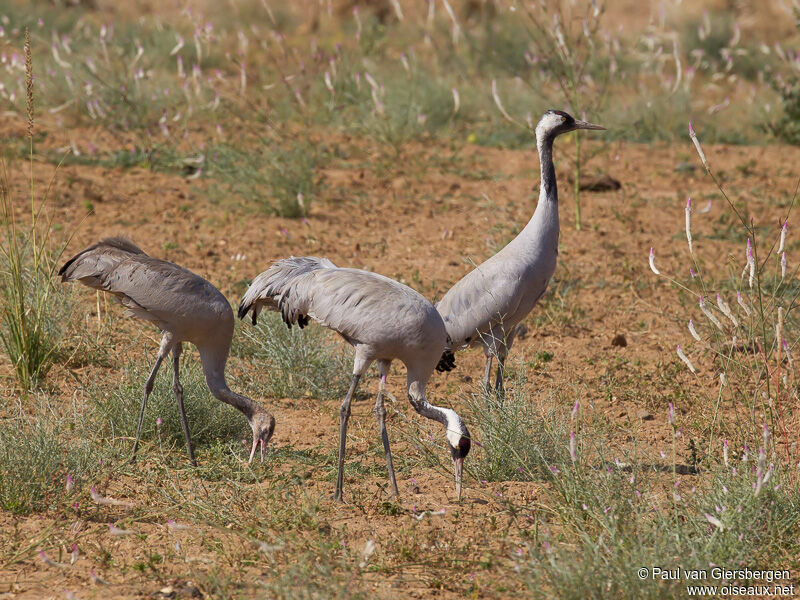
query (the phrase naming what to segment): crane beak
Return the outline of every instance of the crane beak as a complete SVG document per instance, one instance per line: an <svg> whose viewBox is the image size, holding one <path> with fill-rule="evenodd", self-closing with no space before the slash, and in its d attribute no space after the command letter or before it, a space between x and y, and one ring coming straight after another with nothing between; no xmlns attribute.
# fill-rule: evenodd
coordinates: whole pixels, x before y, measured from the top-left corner
<svg viewBox="0 0 800 600"><path fill-rule="evenodd" d="M251 451L248 462L248 464L252 464L255 454L257 448L259 444L260 440L258 437L254 436ZM263 460L263 445L262 447L262 462Z"/></svg>
<svg viewBox="0 0 800 600"><path fill-rule="evenodd" d="M606 128L602 126L588 122L580 120L575 120L574 129L601 130L606 130Z"/></svg>
<svg viewBox="0 0 800 600"><path fill-rule="evenodd" d="M256 453L256 449L260 447L260 455L261 463L264 463L265 459L265 454L267 441L262 438L254 437L250 455L249 457L248 464L252 464Z"/></svg>
<svg viewBox="0 0 800 600"><path fill-rule="evenodd" d="M457 500L460 501L462 493L462 480L463 464L464 458L460 457L453 459L456 485L456 490Z"/></svg>
<svg viewBox="0 0 800 600"><path fill-rule="evenodd" d="M274 416L268 415L269 421L267 427L262 427L261 424L251 423L253 430L253 440L250 454L248 464L252 464L256 451L260 444L260 454L261 462L263 463L265 459L265 452L267 443L269 442L274 432L275 424Z"/></svg>

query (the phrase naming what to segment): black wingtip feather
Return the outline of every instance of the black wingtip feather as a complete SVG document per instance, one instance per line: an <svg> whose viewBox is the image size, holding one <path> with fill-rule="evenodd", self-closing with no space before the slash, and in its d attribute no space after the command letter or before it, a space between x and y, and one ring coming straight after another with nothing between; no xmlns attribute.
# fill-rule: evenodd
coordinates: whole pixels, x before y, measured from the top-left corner
<svg viewBox="0 0 800 600"><path fill-rule="evenodd" d="M83 251L74 256L66 262L64 264L58 271L58 275L61 276L63 282L67 281L66 272L69 267L83 254Z"/></svg>

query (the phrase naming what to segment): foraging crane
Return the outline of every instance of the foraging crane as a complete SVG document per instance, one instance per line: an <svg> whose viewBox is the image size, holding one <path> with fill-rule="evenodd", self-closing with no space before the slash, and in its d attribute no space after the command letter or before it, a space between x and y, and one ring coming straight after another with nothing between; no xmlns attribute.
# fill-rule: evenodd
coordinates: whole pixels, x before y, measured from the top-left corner
<svg viewBox="0 0 800 600"><path fill-rule="evenodd" d="M481 344L486 358L483 381L484 388L488 390L493 356L498 359L495 390L502 393L504 363L517 331L517 325L526 317L543 294L555 270L558 252L559 227L557 182L552 157L553 144L556 136L578 129L604 130L604 127L576 119L563 111L547 110L535 128L541 171L539 200L533 216L518 236L496 254L470 272L453 286L437 304L436 308L443 317L450 342L437 367L438 371L449 371L455 367L453 352Z"/></svg>
<svg viewBox="0 0 800 600"><path fill-rule="evenodd" d="M103 239L80 252L65 263L59 271L63 281L79 281L89 287L111 293L127 308L126 315L153 322L162 330L162 339L155 363L146 383L138 420L136 439L131 460L135 460L141 433L145 408L161 363L171 352L173 359L173 390L176 398L191 464L196 464L183 402L183 389L179 381L179 363L183 342L193 342L199 352L207 385L215 398L234 407L244 414L253 430L253 441L249 461L253 460L257 446L261 444L261 459L263 463L265 446L274 432L275 420L263 407L248 398L231 391L226 384L225 369L232 339L234 322L232 309L225 297L208 281L173 263L150 257L128 239L112 237Z"/></svg>
<svg viewBox="0 0 800 600"><path fill-rule="evenodd" d="M414 290L389 278L362 270L337 267L328 259L313 257L293 257L278 261L255 278L240 303L238 315L242 319L251 311L254 325L262 308L281 313L284 322L290 327L296 322L302 329L311 319L339 333L356 350L351 385L340 407L340 431L337 480L335 499L342 502L344 460L347 428L352 398L362 375L374 361L378 362L380 378L377 397L374 409L381 435L393 494L399 498L386 426L383 393L391 361L398 358L407 368L407 393L413 408L424 417L438 421L446 428L446 437L453 461L457 495L460 500L463 462L471 447L470 434L456 411L428 404L426 397L426 385L446 345L447 335L442 318L431 303Z"/></svg>

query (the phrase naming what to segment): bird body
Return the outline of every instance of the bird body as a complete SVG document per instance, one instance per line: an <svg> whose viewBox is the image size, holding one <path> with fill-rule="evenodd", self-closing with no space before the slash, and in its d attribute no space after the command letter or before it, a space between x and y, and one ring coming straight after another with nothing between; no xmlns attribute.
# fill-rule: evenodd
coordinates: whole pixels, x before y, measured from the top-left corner
<svg viewBox="0 0 800 600"><path fill-rule="evenodd" d="M122 238L105 238L74 256L59 271L63 281L79 281L89 287L113 294L125 307L128 316L152 322L162 330L162 341L154 368L146 385L141 409L134 456L140 435L144 408L160 364L167 355L172 351L174 372L173 386L178 402L190 457L194 464L194 457L182 399L182 389L178 379L179 361L183 342L189 342L198 347L208 387L216 398L234 406L244 414L253 428L254 440L251 461L257 444L261 442L262 452L274 429L274 419L259 405L248 398L234 393L228 388L224 374L233 334L234 317L231 307L220 291L205 279L174 263L150 257L129 240Z"/></svg>
<svg viewBox="0 0 800 600"><path fill-rule="evenodd" d="M437 367L441 371L451 370L454 366L453 352L477 345L483 346L486 359L484 386L488 388L492 357L497 357L499 362L496 389L502 390L502 373L506 357L517 331L517 326L530 312L545 292L556 267L558 253L559 223L557 182L552 157L553 142L557 135L577 129L602 129L602 127L574 119L562 111L546 111L536 128L537 147L540 159L541 177L539 201L532 217L523 230L499 252L477 267L455 284L436 305L445 323L450 342Z"/></svg>
<svg viewBox="0 0 800 600"><path fill-rule="evenodd" d="M361 376L375 360L379 364L380 382L375 409L386 453L387 464L394 493L398 496L385 424L385 410L383 406L383 390L391 361L398 358L407 368L407 389L410 401L417 412L444 425L456 472L457 490L460 495L461 469L470 444L468 430L454 410L430 405L425 396L426 385L447 342L447 334L443 320L433 305L416 291L382 275L356 269L336 267L330 260L313 257L292 257L278 261L254 279L241 301L238 316L242 319L251 311L254 325L261 308L280 312L285 323L290 327L297 323L302 329L311 319L339 333L355 350L353 378L349 391L340 408L340 449L336 497L341 501L345 440L351 400Z"/></svg>
<svg viewBox="0 0 800 600"><path fill-rule="evenodd" d="M556 267L558 237L559 233L557 212L553 219L548 208L541 203L532 219L519 235L495 255L477 267L454 285L436 306L443 316L453 349L458 350L477 345L489 347L500 343L530 311L545 291Z"/></svg>
<svg viewBox="0 0 800 600"><path fill-rule="evenodd" d="M100 274L98 288L114 294L126 308L127 315L152 322L162 329L169 329L177 341L183 341L201 345L215 336L233 327L233 314L230 306L221 292L206 280L176 264L138 254L119 262L111 269Z"/></svg>
<svg viewBox="0 0 800 600"><path fill-rule="evenodd" d="M291 284L286 286L282 296L284 322L293 323L303 316L307 316L340 334L346 341L355 347L358 355L365 360L400 359L404 364L429 363L433 355L440 353L446 342L446 332L442 318L431 303L411 288L378 274L350 268L324 267L290 278ZM256 278L250 289L256 289L260 282ZM249 302L247 294L241 305L246 306Z"/></svg>

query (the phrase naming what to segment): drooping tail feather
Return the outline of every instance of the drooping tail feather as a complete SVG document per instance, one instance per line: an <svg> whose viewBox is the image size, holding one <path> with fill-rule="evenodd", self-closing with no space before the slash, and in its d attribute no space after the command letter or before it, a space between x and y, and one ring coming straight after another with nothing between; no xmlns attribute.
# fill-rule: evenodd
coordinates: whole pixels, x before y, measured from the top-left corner
<svg viewBox="0 0 800 600"><path fill-rule="evenodd" d="M246 292L238 308L238 316L241 320L251 311L252 323L256 325L258 313L264 306L269 310L278 311L282 313L284 320L289 328L296 321L302 329L309 321L306 315L301 314L294 318L290 318L284 308L286 293L294 284L297 278L319 269L337 268L334 264L326 258L310 257L291 257L277 261L268 269L255 278Z"/></svg>
<svg viewBox="0 0 800 600"><path fill-rule="evenodd" d="M447 349L443 354L441 358L436 367L436 372L448 372L456 368L455 360L455 356L452 350Z"/></svg>
<svg viewBox="0 0 800 600"><path fill-rule="evenodd" d="M105 238L81 251L66 262L58 272L63 282L70 281L80 281L89 287L102 288L102 280L117 264L133 255L148 255L129 239L122 237Z"/></svg>

